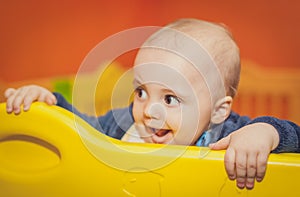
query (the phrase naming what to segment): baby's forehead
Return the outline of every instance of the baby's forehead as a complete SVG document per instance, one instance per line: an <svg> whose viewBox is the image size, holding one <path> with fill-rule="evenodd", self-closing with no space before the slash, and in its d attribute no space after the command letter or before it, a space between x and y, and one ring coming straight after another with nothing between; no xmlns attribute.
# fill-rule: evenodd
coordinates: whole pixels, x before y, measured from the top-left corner
<svg viewBox="0 0 300 197"><path fill-rule="evenodd" d="M138 64L146 62L158 62L163 63L167 65L180 67L186 70L186 68L194 66L199 72L206 73L208 69L213 69L217 71L218 69L215 64L214 60L209 52L199 40L195 35L191 35L184 32L179 31L175 29L168 28L164 28L153 35L146 41L140 49L136 58L135 63ZM208 36L206 40L210 40L212 38Z"/></svg>
<svg viewBox="0 0 300 197"><path fill-rule="evenodd" d="M202 86L202 84L205 84L200 77L193 77L194 73L189 70L186 72L181 72L184 70L178 69L180 67L154 62L148 62L148 63L136 65L134 68L134 87L144 86L147 90L151 87L157 87L158 89L161 93L172 92L181 98L192 98L195 92L199 90ZM157 86L146 86L149 85L154 85L159 85ZM199 82L195 83L196 79Z"/></svg>
<svg viewBox="0 0 300 197"><path fill-rule="evenodd" d="M135 60L134 67L141 65L147 65L150 67L154 64L160 65L163 67L167 67L170 69L175 70L180 73L187 78L200 78L204 76L213 75L218 75L218 69L214 63L211 59L209 55L206 54L202 55L200 53L193 55L192 52L189 54L189 58L180 53L176 51L163 48L150 47L152 48L141 48Z"/></svg>
<svg viewBox="0 0 300 197"><path fill-rule="evenodd" d="M150 49L146 49L142 54L141 52L135 63L134 70L134 74L136 79L137 79L142 83L157 83L164 84L167 86L175 86L187 89L184 84L194 89L205 84L201 73L189 62L183 58L173 53L166 52L161 50Z"/></svg>
<svg viewBox="0 0 300 197"><path fill-rule="evenodd" d="M177 72L185 74L186 73L190 73L190 71L195 71L195 69L191 62L190 62L185 58L173 51L168 50L159 48L143 48L142 50L141 48L136 58L134 67L141 65L147 66L147 65L151 67L153 65L160 66L165 69L168 68L171 70L176 70Z"/></svg>
<svg viewBox="0 0 300 197"><path fill-rule="evenodd" d="M134 69L135 77L140 77L142 82L149 82L153 81L165 83L164 81L167 81L166 84L171 81L175 83L169 86L178 85L176 86L181 86L180 82L188 83L189 88L200 90L208 88L211 90L217 90L223 87L223 83L222 78L218 69L212 60L211 60L209 55L198 53L196 57L192 54L188 57L184 57L179 53L169 50L158 48L142 48L139 52L136 58ZM178 80L181 78L183 80Z"/></svg>
<svg viewBox="0 0 300 197"><path fill-rule="evenodd" d="M180 67L184 65L190 64L190 62L183 56L179 54L175 51L164 48L158 47L148 47L146 48L141 48L135 60L135 66L138 65L142 64L153 63L153 62L167 65L170 67Z"/></svg>

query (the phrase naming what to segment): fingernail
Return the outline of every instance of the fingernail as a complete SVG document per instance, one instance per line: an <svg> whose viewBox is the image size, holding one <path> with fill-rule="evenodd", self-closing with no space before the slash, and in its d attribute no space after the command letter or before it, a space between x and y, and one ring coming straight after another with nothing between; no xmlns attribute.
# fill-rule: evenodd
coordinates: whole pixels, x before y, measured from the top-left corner
<svg viewBox="0 0 300 197"><path fill-rule="evenodd" d="M14 109L14 114L16 114L16 115L20 113L20 109L19 108L15 108L17 109Z"/></svg>
<svg viewBox="0 0 300 197"><path fill-rule="evenodd" d="M231 175L227 177L231 180L235 180L235 176L233 175Z"/></svg>
<svg viewBox="0 0 300 197"><path fill-rule="evenodd" d="M252 190L254 186L254 184L252 183L246 183L246 187L248 190Z"/></svg>
<svg viewBox="0 0 300 197"><path fill-rule="evenodd" d="M6 111L7 109L7 113L11 113L12 112L12 108L7 108Z"/></svg>
<svg viewBox="0 0 300 197"><path fill-rule="evenodd" d="M29 110L29 106L28 105L24 105L23 109L24 111L28 111Z"/></svg>
<svg viewBox="0 0 300 197"><path fill-rule="evenodd" d="M245 183L237 183L237 185L240 189L244 189L245 185Z"/></svg>
<svg viewBox="0 0 300 197"><path fill-rule="evenodd" d="M48 103L46 104L53 105L55 103L53 99L49 98L48 97L46 101Z"/></svg>

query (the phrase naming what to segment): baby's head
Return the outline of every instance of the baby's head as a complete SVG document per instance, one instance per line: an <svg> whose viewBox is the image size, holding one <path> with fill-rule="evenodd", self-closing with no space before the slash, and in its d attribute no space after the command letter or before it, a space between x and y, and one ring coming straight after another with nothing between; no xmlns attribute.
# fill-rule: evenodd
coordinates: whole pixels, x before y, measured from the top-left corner
<svg viewBox="0 0 300 197"><path fill-rule="evenodd" d="M193 145L205 130L208 130L211 124L220 124L227 118L230 113L232 100L236 92L239 80L240 67L239 50L230 33L224 26L204 21L193 19L181 19L170 24L155 33L147 40L139 51L135 61L134 72L135 95L134 99L133 112L136 127L140 134L146 142L159 143L167 143L187 145Z"/></svg>

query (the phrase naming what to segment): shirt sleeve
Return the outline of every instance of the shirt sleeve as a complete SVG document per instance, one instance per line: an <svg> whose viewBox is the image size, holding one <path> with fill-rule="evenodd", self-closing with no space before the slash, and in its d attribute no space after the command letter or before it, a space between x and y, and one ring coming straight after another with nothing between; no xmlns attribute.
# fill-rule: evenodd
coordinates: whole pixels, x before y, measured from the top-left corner
<svg viewBox="0 0 300 197"><path fill-rule="evenodd" d="M291 152L295 152L299 153L300 151L300 127L296 124L290 121L286 120L282 120L274 117L267 116L263 116L254 119L249 122L249 124L257 123L260 122L267 123L273 126L277 131L279 135L279 140L280 138L279 145L272 152L276 153Z"/></svg>
<svg viewBox="0 0 300 197"><path fill-rule="evenodd" d="M63 96L60 94L55 92L52 94L54 94L57 100L57 104L56 105L65 109L75 114L80 117L88 123L93 127L104 134L117 139L121 139L122 137L125 133L130 127L133 123L132 109L132 105L129 106L129 107L112 110L106 113L105 115L97 117L95 116L90 116L86 114L79 112L74 106L67 102Z"/></svg>
<svg viewBox="0 0 300 197"><path fill-rule="evenodd" d="M247 125L261 122L262 123L266 123L271 125L277 130L280 139L279 144L272 152L275 153L281 153L286 152L299 153L300 151L300 129L298 125L290 121L286 120L282 120L274 117L268 116L262 116L251 120L249 117L245 116L241 116L234 112L231 112L230 116L226 119L222 126L222 131L219 136L219 140L225 137L236 130L237 130Z"/></svg>

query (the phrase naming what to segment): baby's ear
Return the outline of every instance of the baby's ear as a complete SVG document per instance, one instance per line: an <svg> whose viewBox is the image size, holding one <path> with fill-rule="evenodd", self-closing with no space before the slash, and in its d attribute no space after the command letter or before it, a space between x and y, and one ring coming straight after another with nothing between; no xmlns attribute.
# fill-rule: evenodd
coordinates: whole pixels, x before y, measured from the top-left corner
<svg viewBox="0 0 300 197"><path fill-rule="evenodd" d="M220 99L216 102L216 103L212 112L211 121L211 123L215 124L219 124L221 123L230 115L232 103L233 100L231 96L227 96Z"/></svg>

